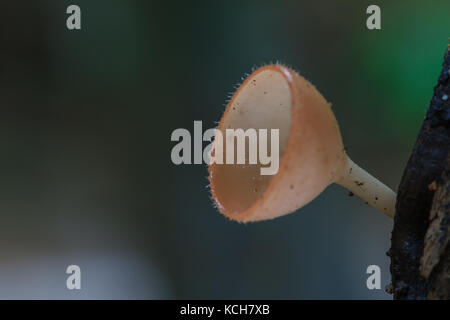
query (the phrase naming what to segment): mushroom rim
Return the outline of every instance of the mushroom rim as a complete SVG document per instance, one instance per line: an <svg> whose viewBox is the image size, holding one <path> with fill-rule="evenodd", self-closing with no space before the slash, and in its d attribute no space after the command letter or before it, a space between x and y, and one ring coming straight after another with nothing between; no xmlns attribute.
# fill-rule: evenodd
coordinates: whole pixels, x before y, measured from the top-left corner
<svg viewBox="0 0 450 320"><path fill-rule="evenodd" d="M288 67L278 63L275 64L265 65L255 70L249 75L244 80L233 94L231 98L228 102L225 110L219 122L217 129L221 130L226 117L232 107L233 102L241 92L241 91L255 76L264 71L271 70L280 73L287 83L288 84L291 97L290 113L291 119L288 136L286 142L285 152L280 156L278 172L268 181L267 187L262 193L261 197L255 201L246 209L240 213L232 214L227 213L225 209L219 201L213 183L213 174L216 163L208 164L208 177L212 201L213 201L221 214L232 220L244 223L252 221L251 217L254 216L255 212L260 209L268 197L276 187L287 166L286 156L288 155L289 146L292 144L294 127L294 109L298 96L295 83L295 71ZM310 82L305 79L305 81Z"/></svg>

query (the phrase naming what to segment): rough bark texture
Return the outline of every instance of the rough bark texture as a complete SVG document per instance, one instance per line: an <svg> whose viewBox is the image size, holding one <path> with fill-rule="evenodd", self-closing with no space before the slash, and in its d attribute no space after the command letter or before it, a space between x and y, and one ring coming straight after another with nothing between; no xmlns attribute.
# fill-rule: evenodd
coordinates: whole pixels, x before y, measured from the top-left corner
<svg viewBox="0 0 450 320"><path fill-rule="evenodd" d="M437 84L434 89L434 94L418 137L404 172L398 191L391 248L389 252L391 259L392 286L395 299L448 299L450 295L450 253L449 244L450 196L449 192L450 184L449 162L450 138L450 56L447 48L444 58L443 68Z"/></svg>
<svg viewBox="0 0 450 320"><path fill-rule="evenodd" d="M421 258L420 265L421 275L427 279L428 283L428 299L450 299L450 205L450 153L448 153L445 170L439 181L431 189L436 188L429 219L429 226L425 237L423 254Z"/></svg>

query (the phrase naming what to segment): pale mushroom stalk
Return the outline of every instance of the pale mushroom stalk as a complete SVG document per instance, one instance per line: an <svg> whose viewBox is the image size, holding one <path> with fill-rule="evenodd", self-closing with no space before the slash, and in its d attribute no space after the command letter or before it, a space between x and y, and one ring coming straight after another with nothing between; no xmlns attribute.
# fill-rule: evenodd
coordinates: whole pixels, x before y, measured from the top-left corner
<svg viewBox="0 0 450 320"><path fill-rule="evenodd" d="M340 179L337 180L336 183L346 188L352 193L357 195L364 200L370 205L389 216L393 218L395 214L395 210L396 194L388 187L356 164L349 158L347 158L347 163L344 171Z"/></svg>

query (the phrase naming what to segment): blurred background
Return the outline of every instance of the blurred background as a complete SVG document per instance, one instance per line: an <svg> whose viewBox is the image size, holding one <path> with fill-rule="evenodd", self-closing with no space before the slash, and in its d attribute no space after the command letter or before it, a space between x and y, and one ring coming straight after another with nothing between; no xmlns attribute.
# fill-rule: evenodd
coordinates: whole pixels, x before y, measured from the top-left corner
<svg viewBox="0 0 450 320"><path fill-rule="evenodd" d="M331 185L319 198L297 212L275 220L245 225L228 221L215 210L208 196L206 165L173 165L170 159L172 130L179 128L193 129L193 120L203 120L204 131L220 119L226 97L240 78L254 66L277 60L292 66L315 85L332 104L348 153L355 161L396 190L436 83L450 31L450 2L388 1L221 1L152 3L148 1L1 1L0 15L0 298L194 299L392 299L383 289L390 282L389 259L385 253L390 247L392 221L340 187ZM80 5L82 30L70 32L66 27L66 7L73 4ZM80 265L82 290L66 290L66 271L68 264ZM366 268L374 263L382 268L382 290L368 290ZM381 30L366 29L366 7L377 3L381 9Z"/></svg>

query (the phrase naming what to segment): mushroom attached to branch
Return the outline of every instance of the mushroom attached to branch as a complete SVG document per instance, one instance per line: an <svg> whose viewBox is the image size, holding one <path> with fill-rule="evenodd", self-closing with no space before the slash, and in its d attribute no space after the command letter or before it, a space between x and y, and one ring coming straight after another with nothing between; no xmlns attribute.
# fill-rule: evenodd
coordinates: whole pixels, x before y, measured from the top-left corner
<svg viewBox="0 0 450 320"><path fill-rule="evenodd" d="M339 184L388 216L393 217L395 212L395 194L392 190L354 163L346 154L338 125L332 111L331 106L312 84L290 68L277 64L262 67L256 70L246 78L231 98L217 128L225 136L226 129L279 129L279 155L280 159L278 172L273 175L261 175L260 170L264 165L260 163L254 164L222 164L211 162L208 168L211 193L213 199L221 213L233 220L243 222L256 221L275 218L292 212L305 205L315 198L328 186L333 183ZM218 151L215 143L213 153Z"/></svg>

